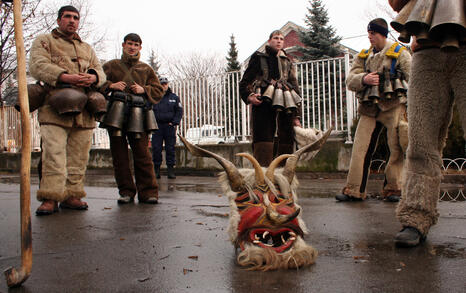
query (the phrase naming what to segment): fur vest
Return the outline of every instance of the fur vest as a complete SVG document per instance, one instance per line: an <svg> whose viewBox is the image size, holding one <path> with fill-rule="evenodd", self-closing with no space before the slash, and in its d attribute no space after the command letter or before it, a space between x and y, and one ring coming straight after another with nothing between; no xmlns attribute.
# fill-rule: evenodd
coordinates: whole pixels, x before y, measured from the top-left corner
<svg viewBox="0 0 466 293"><path fill-rule="evenodd" d="M291 60L282 49L277 56L276 50L266 45L265 53L257 51L251 56L247 69L245 71L239 84L239 91L241 99L248 105L248 96L254 92L254 84L260 84L263 93L267 85L264 81L266 78L268 81L272 79L277 80L280 78L280 74L278 64L279 61L284 70L283 75L285 78L288 85L300 95L301 93L296 75L296 69ZM264 72L262 63L261 58L264 58L266 62L267 72ZM297 118L301 112L300 106L295 113Z"/></svg>
<svg viewBox="0 0 466 293"><path fill-rule="evenodd" d="M407 50L401 50L399 54L393 54L394 43L387 40L386 44L382 50L378 52L375 52L371 49L362 51L358 55L354 57L353 63L350 71L346 79L346 84L349 89L355 92L362 93L368 86L363 83L363 79L368 72L383 72L384 67L390 69L393 58L396 58L396 68L402 71L407 82L409 79L411 60L411 56ZM361 114L375 117L379 111L387 111L395 107L401 103L406 103L406 99L400 99L395 97L389 100L380 100L379 103L370 105L360 103L358 110Z"/></svg>

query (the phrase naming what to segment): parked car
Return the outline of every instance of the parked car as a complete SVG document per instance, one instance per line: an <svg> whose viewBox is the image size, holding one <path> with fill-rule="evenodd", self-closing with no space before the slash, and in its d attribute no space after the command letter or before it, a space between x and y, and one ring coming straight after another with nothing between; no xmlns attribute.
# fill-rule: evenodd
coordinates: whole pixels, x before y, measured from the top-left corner
<svg viewBox="0 0 466 293"><path fill-rule="evenodd" d="M218 144L233 143L236 141L234 136L225 137L225 131L223 126L208 125L204 125L201 127L191 128L187 129L185 138L191 143L196 144Z"/></svg>

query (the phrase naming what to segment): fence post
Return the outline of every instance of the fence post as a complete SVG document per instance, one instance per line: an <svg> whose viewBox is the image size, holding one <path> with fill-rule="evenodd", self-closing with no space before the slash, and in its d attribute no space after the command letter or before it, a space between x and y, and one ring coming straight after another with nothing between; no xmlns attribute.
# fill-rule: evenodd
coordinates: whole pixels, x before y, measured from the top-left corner
<svg viewBox="0 0 466 293"><path fill-rule="evenodd" d="M354 115L354 93L348 89L345 84L346 94L346 103L347 125L347 139L345 143L349 143L348 144L352 143L351 131ZM344 53L345 65L345 78L347 77L351 68L350 65L350 54L349 49L345 49Z"/></svg>

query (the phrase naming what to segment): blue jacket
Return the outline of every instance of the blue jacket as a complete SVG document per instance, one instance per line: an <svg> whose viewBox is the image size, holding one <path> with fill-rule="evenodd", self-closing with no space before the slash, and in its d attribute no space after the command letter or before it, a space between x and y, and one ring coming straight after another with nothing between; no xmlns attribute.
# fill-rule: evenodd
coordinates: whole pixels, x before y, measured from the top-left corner
<svg viewBox="0 0 466 293"><path fill-rule="evenodd" d="M153 108L157 122L158 123L170 123L170 122L174 125L179 125L183 114L183 109L181 104L180 99L177 95L172 92L169 87L159 103L153 105Z"/></svg>

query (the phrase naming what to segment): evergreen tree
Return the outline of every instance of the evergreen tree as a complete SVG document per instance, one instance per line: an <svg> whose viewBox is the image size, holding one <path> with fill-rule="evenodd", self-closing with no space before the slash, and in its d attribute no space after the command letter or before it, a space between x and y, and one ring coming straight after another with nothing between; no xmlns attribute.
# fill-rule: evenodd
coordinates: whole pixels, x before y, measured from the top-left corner
<svg viewBox="0 0 466 293"><path fill-rule="evenodd" d="M226 72L239 71L240 69L240 65L237 59L238 55L238 50L237 50L234 36L233 33L230 37L231 42L230 40L229 46L230 44L230 50L228 51L228 55L226 58L228 63L227 64Z"/></svg>
<svg viewBox="0 0 466 293"><path fill-rule="evenodd" d="M151 48L149 54L148 61L148 65L153 68L158 77L158 71L160 67L159 61L157 60L157 56L153 48Z"/></svg>
<svg viewBox="0 0 466 293"><path fill-rule="evenodd" d="M300 32L300 39L304 46L299 48L303 55L302 59L306 61L332 57L339 55L340 51L337 45L341 39L341 37L337 36L334 28L328 24L329 19L327 11L323 5L321 0L309 0L311 7L306 9L309 11L306 15L305 22L309 29Z"/></svg>

